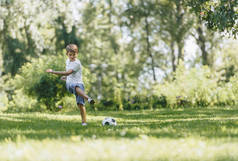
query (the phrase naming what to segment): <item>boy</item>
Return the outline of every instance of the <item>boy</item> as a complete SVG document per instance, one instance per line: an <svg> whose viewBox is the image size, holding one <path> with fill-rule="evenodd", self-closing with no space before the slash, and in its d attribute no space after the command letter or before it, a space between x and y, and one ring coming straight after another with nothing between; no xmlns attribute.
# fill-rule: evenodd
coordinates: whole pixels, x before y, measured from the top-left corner
<svg viewBox="0 0 238 161"><path fill-rule="evenodd" d="M79 107L82 120L82 125L85 126L87 125L86 120L86 110L84 104L85 104L84 99L89 100L87 101L91 104L94 104L95 102L94 100L84 93L84 86L82 76L82 67L80 62L77 58L78 54L78 49L77 45L73 44L69 44L66 48L66 54L68 57L68 59L66 61L66 71L54 71L51 69L47 69L46 72L58 75L62 75L61 80L65 80L66 82L66 87L68 91L74 94L75 94L78 107Z"/></svg>

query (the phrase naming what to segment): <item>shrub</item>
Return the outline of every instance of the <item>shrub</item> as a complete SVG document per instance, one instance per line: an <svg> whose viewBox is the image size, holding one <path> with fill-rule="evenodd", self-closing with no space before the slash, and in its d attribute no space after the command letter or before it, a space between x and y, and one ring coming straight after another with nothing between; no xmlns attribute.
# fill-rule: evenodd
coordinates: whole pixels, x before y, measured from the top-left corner
<svg viewBox="0 0 238 161"><path fill-rule="evenodd" d="M8 99L6 93L2 92L0 94L0 112L3 111L7 110Z"/></svg>
<svg viewBox="0 0 238 161"><path fill-rule="evenodd" d="M206 106L217 103L216 94L215 90L216 91L218 87L218 81L219 77L217 77L217 73L215 73L210 69L206 66L196 69L198 68L193 68L189 70L186 70L183 64L178 67L174 77L174 80L165 82L163 84L159 84L156 88L157 88L157 92L156 92L158 97L164 97L166 98L166 102L168 106L172 108L176 107L197 106Z"/></svg>

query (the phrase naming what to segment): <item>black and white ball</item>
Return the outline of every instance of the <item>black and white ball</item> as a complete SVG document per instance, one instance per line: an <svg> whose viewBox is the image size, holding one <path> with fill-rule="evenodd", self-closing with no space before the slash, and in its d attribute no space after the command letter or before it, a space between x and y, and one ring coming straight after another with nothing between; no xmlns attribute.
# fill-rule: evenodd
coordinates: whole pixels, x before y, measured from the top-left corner
<svg viewBox="0 0 238 161"><path fill-rule="evenodd" d="M116 126L117 124L116 120L115 119L110 117L106 117L102 122L103 127L104 126L107 125Z"/></svg>

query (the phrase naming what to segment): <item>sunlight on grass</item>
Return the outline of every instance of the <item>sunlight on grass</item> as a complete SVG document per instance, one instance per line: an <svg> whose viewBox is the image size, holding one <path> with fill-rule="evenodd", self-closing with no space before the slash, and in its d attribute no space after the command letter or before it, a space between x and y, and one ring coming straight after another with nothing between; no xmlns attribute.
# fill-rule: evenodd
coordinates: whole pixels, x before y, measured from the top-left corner
<svg viewBox="0 0 238 161"><path fill-rule="evenodd" d="M215 161L234 161L238 159L238 109L192 109L166 110L147 111L112 111L88 112L88 127L81 126L81 118L79 112L67 113L0 113L0 160L7 160L11 161L20 160L55 160L59 161L68 160L141 160L188 161L192 160ZM115 127L103 127L100 122L107 116L114 117L119 125Z"/></svg>
<svg viewBox="0 0 238 161"><path fill-rule="evenodd" d="M68 139L64 140L54 140L46 139L42 141L27 140L19 137L17 141L13 142L9 140L5 140L0 146L0 159L3 160L44 160L55 160L59 161L68 160L113 160L117 161L122 160L170 160L176 161L191 160L201 160L205 161L218 160L236 160L238 157L238 143L232 142L219 142L216 140L204 140L200 138L172 139L161 139L145 136L141 136L136 139L96 139L98 138L85 139L79 136L72 136Z"/></svg>

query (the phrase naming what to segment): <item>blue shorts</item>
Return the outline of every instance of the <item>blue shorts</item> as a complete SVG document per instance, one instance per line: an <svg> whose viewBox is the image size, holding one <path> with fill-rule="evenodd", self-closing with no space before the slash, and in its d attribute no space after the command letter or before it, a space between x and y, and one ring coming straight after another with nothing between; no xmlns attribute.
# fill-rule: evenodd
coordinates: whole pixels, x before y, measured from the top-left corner
<svg viewBox="0 0 238 161"><path fill-rule="evenodd" d="M67 90L75 95L77 104L85 105L85 103L84 98L78 95L77 95L76 91L76 87L79 87L81 90L85 91L84 86L84 84L82 83L69 83L71 84L66 84L66 86Z"/></svg>

